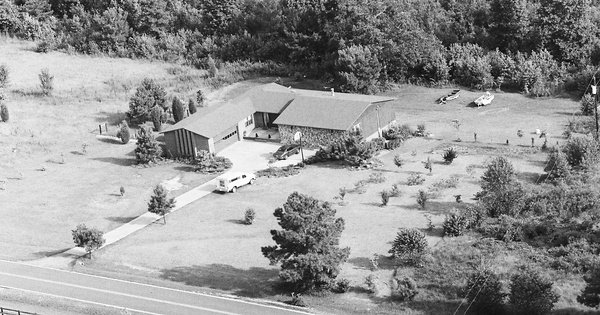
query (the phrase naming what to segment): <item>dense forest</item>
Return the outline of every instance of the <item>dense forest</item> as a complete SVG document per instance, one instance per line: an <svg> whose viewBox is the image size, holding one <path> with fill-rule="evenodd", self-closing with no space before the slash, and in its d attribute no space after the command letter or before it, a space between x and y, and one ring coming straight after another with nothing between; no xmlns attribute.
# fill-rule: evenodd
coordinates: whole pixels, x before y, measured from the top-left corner
<svg viewBox="0 0 600 315"><path fill-rule="evenodd" d="M243 64L248 69L259 69L265 74L318 78L348 91L374 93L394 83L433 85L457 84L476 89L510 89L541 96L584 89L600 61L600 3L589 0L256 0L0 0L0 31L23 38L37 41L37 49L41 52L60 50L125 57L164 60L206 69L214 62L219 68Z"/></svg>

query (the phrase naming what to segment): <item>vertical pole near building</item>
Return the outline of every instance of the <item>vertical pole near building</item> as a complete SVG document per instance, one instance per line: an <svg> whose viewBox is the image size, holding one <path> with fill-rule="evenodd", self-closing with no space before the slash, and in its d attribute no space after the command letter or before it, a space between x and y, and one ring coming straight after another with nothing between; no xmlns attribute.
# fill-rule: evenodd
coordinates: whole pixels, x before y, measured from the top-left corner
<svg viewBox="0 0 600 315"><path fill-rule="evenodd" d="M595 122L596 132L595 136L596 140L598 140L599 132L598 111L597 106L597 87L595 75L594 76L594 86L592 87L592 91L594 99L594 104Z"/></svg>
<svg viewBox="0 0 600 315"><path fill-rule="evenodd" d="M300 146L301 154L302 162L304 165L305 160L304 159L303 149L302 140L302 134L300 137Z"/></svg>
<svg viewBox="0 0 600 315"><path fill-rule="evenodd" d="M377 123L378 131L378 137L381 138L382 136L382 132L380 124L379 110L380 106L379 104L376 104Z"/></svg>

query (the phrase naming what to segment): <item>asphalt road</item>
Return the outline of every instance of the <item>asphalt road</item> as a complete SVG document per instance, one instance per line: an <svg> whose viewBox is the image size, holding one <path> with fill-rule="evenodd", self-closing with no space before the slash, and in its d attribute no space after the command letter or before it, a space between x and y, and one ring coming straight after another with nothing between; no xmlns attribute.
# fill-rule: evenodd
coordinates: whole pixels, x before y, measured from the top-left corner
<svg viewBox="0 0 600 315"><path fill-rule="evenodd" d="M211 315L215 314L234 315L269 315L281 314L286 315L311 314L306 312L271 305L267 305L229 298L202 294L108 278L78 273L29 265L21 263L0 260L0 287L10 288L24 291L40 293L98 305L114 307L121 309L125 308L134 314L169 315Z"/></svg>

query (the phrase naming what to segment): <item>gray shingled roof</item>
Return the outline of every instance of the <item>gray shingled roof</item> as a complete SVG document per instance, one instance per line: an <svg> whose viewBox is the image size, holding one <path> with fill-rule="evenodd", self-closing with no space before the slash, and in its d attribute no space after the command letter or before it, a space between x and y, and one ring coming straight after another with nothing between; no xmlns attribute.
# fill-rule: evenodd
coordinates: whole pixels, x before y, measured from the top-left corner
<svg viewBox="0 0 600 315"><path fill-rule="evenodd" d="M196 113L174 125L164 129L163 133L179 129L185 129L208 138L213 137L252 114L256 112L281 113L274 123L281 124L339 130L348 130L367 108L374 103L390 101L396 98L335 92L333 96L331 92L285 88L279 84L271 83L254 88L227 103L220 106L212 106L201 108Z"/></svg>

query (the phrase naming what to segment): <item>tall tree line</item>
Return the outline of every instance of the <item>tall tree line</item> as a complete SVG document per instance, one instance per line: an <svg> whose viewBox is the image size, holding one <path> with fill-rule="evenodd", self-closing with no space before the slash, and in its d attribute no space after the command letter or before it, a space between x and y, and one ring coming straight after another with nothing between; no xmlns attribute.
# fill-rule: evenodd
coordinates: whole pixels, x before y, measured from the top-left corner
<svg viewBox="0 0 600 315"><path fill-rule="evenodd" d="M526 92L560 90L597 65L600 60L599 3L593 0L338 0L0 0L0 30L40 41L40 51L70 48L86 53L164 60L185 63L201 68L205 68L209 56L220 62L247 61L268 61L288 65L308 76L322 78L336 83L345 90L372 93L391 83L445 84L451 81L477 88L507 87L512 86ZM530 73L516 73L515 67L528 68ZM555 82L553 88L547 86L546 78ZM469 82L463 80L470 75L478 76Z"/></svg>

